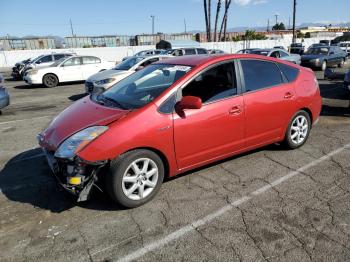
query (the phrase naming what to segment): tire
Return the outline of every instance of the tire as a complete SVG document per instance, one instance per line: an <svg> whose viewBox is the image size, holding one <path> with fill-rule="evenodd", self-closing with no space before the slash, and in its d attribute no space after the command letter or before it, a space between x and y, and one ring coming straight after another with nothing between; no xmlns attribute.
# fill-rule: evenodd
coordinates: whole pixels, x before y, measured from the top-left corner
<svg viewBox="0 0 350 262"><path fill-rule="evenodd" d="M164 177L164 165L160 157L155 153L151 151L141 149L143 150L134 150L126 153L111 161L109 170L106 179L106 188L111 198L116 202L126 208L132 208L140 206L148 202L156 195L160 188ZM146 163L148 163L146 169L144 169ZM151 175L147 178L147 174Z"/></svg>
<svg viewBox="0 0 350 262"><path fill-rule="evenodd" d="M285 135L284 144L288 149L295 149L301 147L307 140L309 136L311 128L312 123L311 122L310 116L306 111L302 110L296 113L292 118L289 124Z"/></svg>
<svg viewBox="0 0 350 262"><path fill-rule="evenodd" d="M42 81L44 86L50 88L54 87L58 85L59 81L56 75L52 74L47 74L43 76L43 80Z"/></svg>
<svg viewBox="0 0 350 262"><path fill-rule="evenodd" d="M323 61L320 69L322 70L320 71L325 71L327 67L327 62L325 61Z"/></svg>
<svg viewBox="0 0 350 262"><path fill-rule="evenodd" d="M339 65L338 63L338 67L341 68L343 67L345 63L345 59L342 59L340 63Z"/></svg>

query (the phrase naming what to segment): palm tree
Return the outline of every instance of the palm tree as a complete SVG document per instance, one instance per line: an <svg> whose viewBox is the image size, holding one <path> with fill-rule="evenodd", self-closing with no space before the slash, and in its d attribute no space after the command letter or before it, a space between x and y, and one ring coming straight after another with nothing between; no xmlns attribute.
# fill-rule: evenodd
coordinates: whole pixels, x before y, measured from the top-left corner
<svg viewBox="0 0 350 262"><path fill-rule="evenodd" d="M208 29L209 35L208 42L211 42L211 0L208 0Z"/></svg>
<svg viewBox="0 0 350 262"><path fill-rule="evenodd" d="M221 7L221 0L217 0L216 16L215 19L214 34L214 42L218 41L217 40L217 27L219 15ZM219 40L220 42L220 37Z"/></svg>
<svg viewBox="0 0 350 262"><path fill-rule="evenodd" d="M209 41L209 26L208 13L207 4L207 0L203 0L204 8L205 17L206 29L207 41Z"/></svg>
<svg viewBox="0 0 350 262"><path fill-rule="evenodd" d="M228 11L231 4L231 0L225 0L225 9L224 14L221 25L219 33L219 41L221 41L221 37L223 29L224 29L224 40L226 40L226 36L227 22Z"/></svg>

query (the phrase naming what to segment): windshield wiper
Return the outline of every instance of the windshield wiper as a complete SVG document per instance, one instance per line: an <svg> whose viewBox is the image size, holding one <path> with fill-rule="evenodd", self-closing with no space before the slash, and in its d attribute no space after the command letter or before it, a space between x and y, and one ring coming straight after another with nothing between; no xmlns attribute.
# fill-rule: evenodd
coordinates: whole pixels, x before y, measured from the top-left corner
<svg viewBox="0 0 350 262"><path fill-rule="evenodd" d="M105 104L106 104L106 102L115 106L116 107L121 108L119 109L124 109L124 110L128 108L126 108L117 101L109 97L103 96L105 95L101 95L98 97L102 100L99 100Z"/></svg>

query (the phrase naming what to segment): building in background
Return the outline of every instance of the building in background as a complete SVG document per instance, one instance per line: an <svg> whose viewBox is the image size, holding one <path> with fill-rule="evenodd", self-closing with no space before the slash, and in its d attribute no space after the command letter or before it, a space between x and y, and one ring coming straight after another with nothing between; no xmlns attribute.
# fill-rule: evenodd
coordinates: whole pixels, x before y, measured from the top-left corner
<svg viewBox="0 0 350 262"><path fill-rule="evenodd" d="M79 48L100 47L107 47L128 46L133 45L134 42L132 40L133 37L124 35L105 35L103 36L83 36L65 37L65 44L64 44L66 48Z"/></svg>
<svg viewBox="0 0 350 262"><path fill-rule="evenodd" d="M2 49L3 50L7 51L12 50L22 50L47 49L51 49L56 48L55 42L55 38L40 37L22 38L18 38L2 37L4 38L0 38L0 45Z"/></svg>

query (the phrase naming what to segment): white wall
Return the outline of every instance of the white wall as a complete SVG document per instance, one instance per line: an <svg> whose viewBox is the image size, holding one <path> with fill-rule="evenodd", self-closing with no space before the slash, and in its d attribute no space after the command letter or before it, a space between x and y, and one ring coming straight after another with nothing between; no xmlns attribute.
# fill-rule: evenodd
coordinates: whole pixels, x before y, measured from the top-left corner
<svg viewBox="0 0 350 262"><path fill-rule="evenodd" d="M13 67L16 62L29 58L38 56L44 54L48 54L54 52L74 52L79 55L91 55L99 57L104 60L116 62L117 61L121 61L123 57L132 55L140 51L147 49L153 49L156 47L153 45L151 46L134 46L112 47L88 48L62 49L54 49L32 50L26 50L4 51L0 51L0 67Z"/></svg>
<svg viewBox="0 0 350 262"><path fill-rule="evenodd" d="M46 54L54 52L63 52L72 51L80 55L93 55L105 60L114 62L121 61L123 57L130 56L139 51L147 49L155 49L154 44L149 46L137 46L115 47L84 48L66 49L57 49L33 50L0 51L0 67L13 67L16 62L32 57L38 56L42 54ZM271 48L275 46L284 46L286 49L290 44L292 39L281 39L279 40L253 40L248 43L243 41L237 42L222 42L200 43L200 46L209 49L221 49L229 53L234 53L243 48ZM305 39L304 44L307 47L314 43L318 43L321 39L321 38L311 38ZM322 38L323 39L332 39L330 38Z"/></svg>

